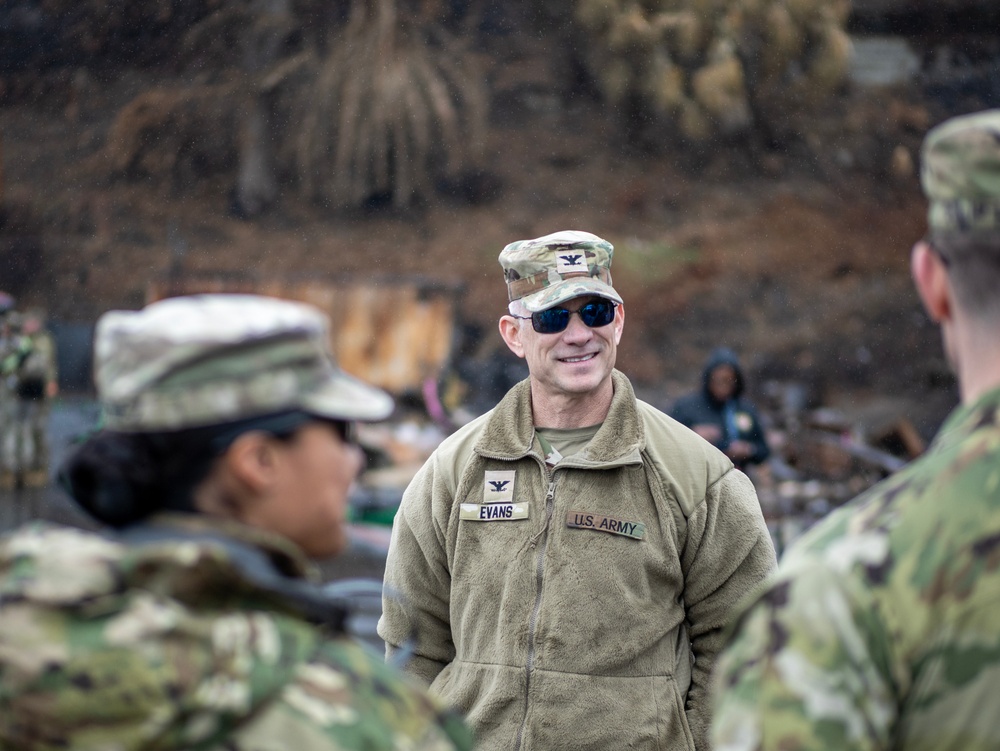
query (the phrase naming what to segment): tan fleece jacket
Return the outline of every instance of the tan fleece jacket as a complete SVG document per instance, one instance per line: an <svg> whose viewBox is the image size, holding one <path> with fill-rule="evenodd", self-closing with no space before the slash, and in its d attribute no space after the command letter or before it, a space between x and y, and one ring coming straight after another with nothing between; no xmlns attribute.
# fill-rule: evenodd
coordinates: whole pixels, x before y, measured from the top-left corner
<svg viewBox="0 0 1000 751"><path fill-rule="evenodd" d="M395 520L387 563L383 612L378 629L391 657L416 634L408 671L428 681L439 695L466 714L477 735L478 748L514 750L705 749L709 674L733 605L773 569L776 557L751 483L721 452L667 416L637 399L626 376L614 371L614 398L607 418L587 449L549 470L535 447L528 380L514 387L497 407L444 441L408 487Z"/></svg>

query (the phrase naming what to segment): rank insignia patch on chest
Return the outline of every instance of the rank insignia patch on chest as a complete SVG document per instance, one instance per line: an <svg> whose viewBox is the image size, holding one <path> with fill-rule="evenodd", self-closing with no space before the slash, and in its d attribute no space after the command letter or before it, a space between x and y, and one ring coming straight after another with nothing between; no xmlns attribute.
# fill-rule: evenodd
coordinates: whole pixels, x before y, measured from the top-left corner
<svg viewBox="0 0 1000 751"><path fill-rule="evenodd" d="M515 480L515 471L511 470L509 471L485 471L485 478L483 503L512 502Z"/></svg>
<svg viewBox="0 0 1000 751"><path fill-rule="evenodd" d="M486 471L485 476L482 504L464 503L460 504L460 518L464 520L477 521L502 521L528 519L528 503L514 503L515 471L511 471Z"/></svg>
<svg viewBox="0 0 1000 751"><path fill-rule="evenodd" d="M567 514L566 527L598 531L628 537L639 540L644 538L646 529L644 523L628 521L584 511L576 511L570 510Z"/></svg>

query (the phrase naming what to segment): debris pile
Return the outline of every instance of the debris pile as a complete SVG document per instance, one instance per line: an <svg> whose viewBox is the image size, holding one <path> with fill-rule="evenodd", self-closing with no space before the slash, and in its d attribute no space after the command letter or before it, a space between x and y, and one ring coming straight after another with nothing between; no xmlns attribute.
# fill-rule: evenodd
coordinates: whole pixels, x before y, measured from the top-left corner
<svg viewBox="0 0 1000 751"><path fill-rule="evenodd" d="M772 383L765 384L767 403L761 405L770 419L769 439L773 453L768 463L753 474L763 512L779 555L797 537L821 518L904 466L926 449L925 442L909 419L899 415L869 427L851 422L843 412L826 407L808 408L801 401L802 388L796 384Z"/></svg>
<svg viewBox="0 0 1000 751"><path fill-rule="evenodd" d="M394 421L375 425L359 426L359 440L368 460L368 468L361 477L350 498L352 516L355 521L372 524L391 525L405 488L433 451L448 434L444 429L418 414L412 414Z"/></svg>

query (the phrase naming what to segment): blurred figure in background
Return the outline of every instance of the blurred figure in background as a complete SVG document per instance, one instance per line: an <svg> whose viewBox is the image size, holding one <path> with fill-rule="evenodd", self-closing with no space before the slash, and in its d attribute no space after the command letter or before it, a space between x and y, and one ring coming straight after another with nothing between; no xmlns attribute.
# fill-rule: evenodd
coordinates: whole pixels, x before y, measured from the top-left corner
<svg viewBox="0 0 1000 751"><path fill-rule="evenodd" d="M106 529L95 533L40 522L21 528L0 543L0 747L26 751L63 748L339 751L343 749L469 749L469 735L462 724L344 632L345 607L318 587L309 559L337 555L346 545L347 494L363 460L352 439L351 421L384 419L394 407L389 396L338 371L328 350L327 320L307 305L254 296L208 295L164 300L138 312L109 312L98 321L95 342L95 379L104 414L104 429L90 438L68 459L60 478L72 497Z"/></svg>
<svg viewBox="0 0 1000 751"><path fill-rule="evenodd" d="M742 396L745 388L744 375L735 352L726 348L718 348L712 352L703 369L701 389L678 399L670 415L710 442L726 454L738 468L745 470L749 464L761 464L771 455L760 418L754 407Z"/></svg>
<svg viewBox="0 0 1000 751"><path fill-rule="evenodd" d="M15 300L5 293L0 292L0 490L11 489L15 482L13 452L14 401L11 378L4 373L4 364L7 358L11 354L14 341L12 321L17 316L14 310Z"/></svg>
<svg viewBox="0 0 1000 751"><path fill-rule="evenodd" d="M911 266L916 287L930 318L940 326L945 351L959 381L962 403L947 419L929 450L919 459L823 520L785 554L777 576L753 597L716 669L713 744L720 751L814 748L980 750L1000 748L1000 444L1000 109L951 119L928 133L922 153L922 183L929 202L929 235L912 249Z"/></svg>
<svg viewBox="0 0 1000 751"><path fill-rule="evenodd" d="M54 340L44 325L44 316L38 311L28 311L17 317L17 324L12 333L9 350L3 361L2 369L9 381L14 399L11 424L13 465L16 486L26 485L36 487L44 485L48 478L49 451L47 427L51 401L58 393L58 374Z"/></svg>

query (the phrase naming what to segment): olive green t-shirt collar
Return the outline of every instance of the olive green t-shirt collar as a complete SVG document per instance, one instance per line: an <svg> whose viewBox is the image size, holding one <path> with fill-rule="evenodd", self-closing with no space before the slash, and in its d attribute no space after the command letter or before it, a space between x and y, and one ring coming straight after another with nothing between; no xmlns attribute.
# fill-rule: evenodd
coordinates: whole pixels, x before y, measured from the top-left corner
<svg viewBox="0 0 1000 751"><path fill-rule="evenodd" d="M565 429L553 428L536 428L535 434L547 464L554 466L558 464L560 460L573 456L586 448L603 424L604 423L578 428Z"/></svg>

